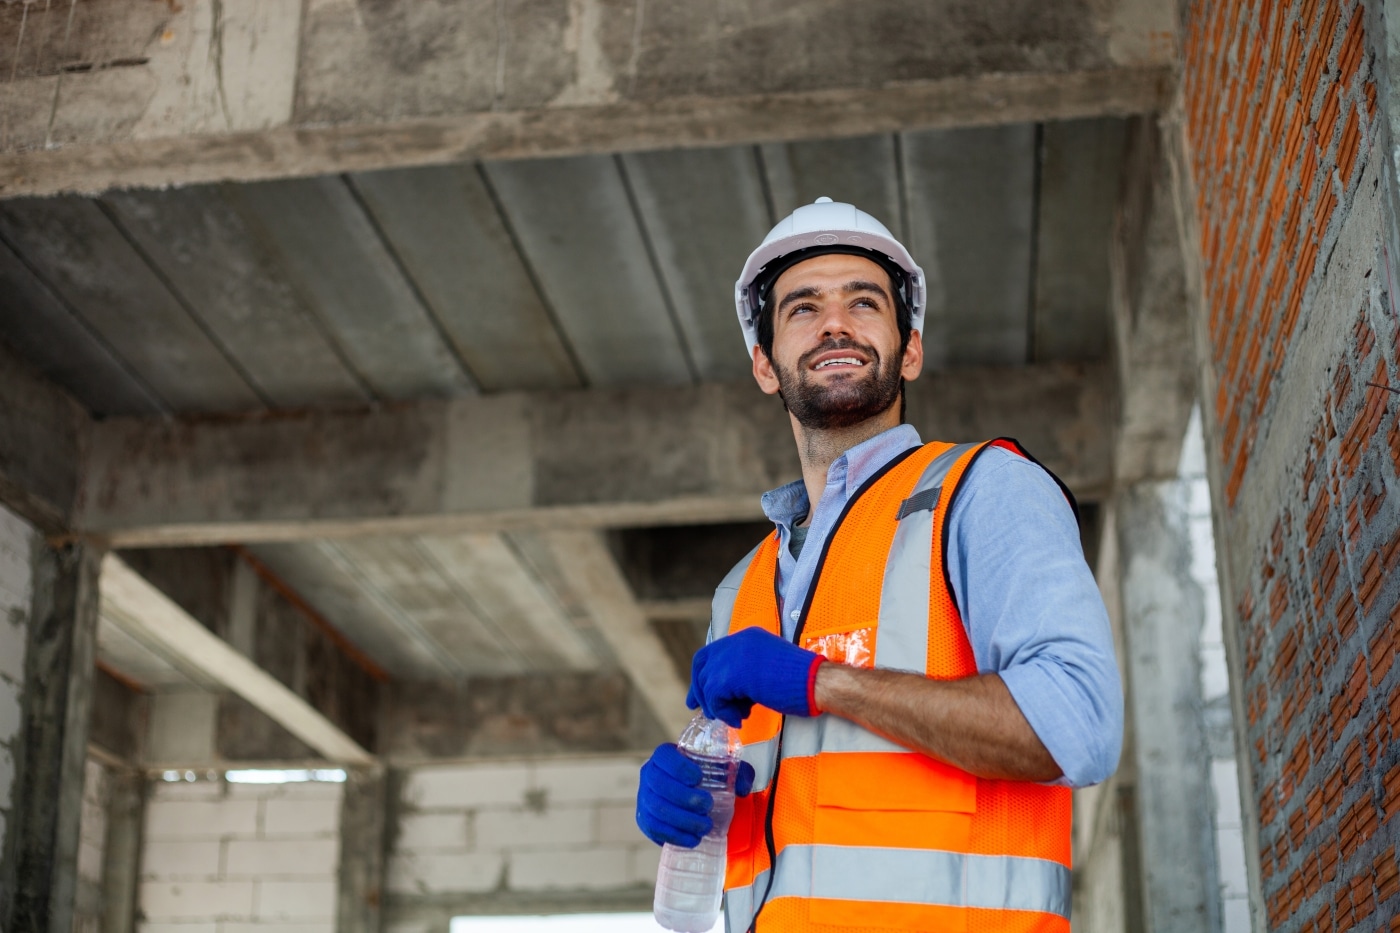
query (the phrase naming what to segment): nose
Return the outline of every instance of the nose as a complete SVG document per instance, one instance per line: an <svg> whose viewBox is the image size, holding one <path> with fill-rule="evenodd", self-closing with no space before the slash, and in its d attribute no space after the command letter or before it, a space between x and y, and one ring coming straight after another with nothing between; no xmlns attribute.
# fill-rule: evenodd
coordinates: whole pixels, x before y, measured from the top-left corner
<svg viewBox="0 0 1400 933"><path fill-rule="evenodd" d="M841 300L834 300L826 303L822 309L819 324L820 337L824 340L829 338L853 336L853 318Z"/></svg>

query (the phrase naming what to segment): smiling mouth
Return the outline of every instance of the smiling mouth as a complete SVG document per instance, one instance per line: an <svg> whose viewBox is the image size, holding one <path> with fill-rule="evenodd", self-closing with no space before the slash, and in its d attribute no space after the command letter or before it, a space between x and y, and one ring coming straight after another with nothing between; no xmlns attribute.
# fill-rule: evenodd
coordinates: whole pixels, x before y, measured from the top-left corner
<svg viewBox="0 0 1400 933"><path fill-rule="evenodd" d="M817 370L832 366L864 366L865 362L853 357L844 357L842 358L834 358L825 360L815 365L812 369Z"/></svg>

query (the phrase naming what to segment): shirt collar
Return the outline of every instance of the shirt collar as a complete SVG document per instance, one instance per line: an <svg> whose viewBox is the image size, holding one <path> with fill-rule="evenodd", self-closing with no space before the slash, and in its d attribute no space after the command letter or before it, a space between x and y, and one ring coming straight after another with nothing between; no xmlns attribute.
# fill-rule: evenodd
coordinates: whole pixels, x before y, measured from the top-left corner
<svg viewBox="0 0 1400 933"><path fill-rule="evenodd" d="M827 486L845 479L840 493L842 500L848 500L856 491L895 456L922 443L919 433L911 424L901 424L866 440L847 450L830 465L827 476ZM799 479L767 492L762 496L762 508L768 518L781 527L789 527L808 513L810 506L804 482Z"/></svg>

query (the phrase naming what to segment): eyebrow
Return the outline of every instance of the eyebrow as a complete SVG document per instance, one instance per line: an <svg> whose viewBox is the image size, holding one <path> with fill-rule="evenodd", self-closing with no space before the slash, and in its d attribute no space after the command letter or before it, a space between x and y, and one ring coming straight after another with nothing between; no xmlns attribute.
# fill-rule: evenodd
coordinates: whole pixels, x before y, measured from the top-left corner
<svg viewBox="0 0 1400 933"><path fill-rule="evenodd" d="M845 294L850 294L858 292L871 292L879 294L888 301L890 297L886 289L877 283L867 280L851 280L841 287L841 291ZM779 303L778 310L782 310L792 303L803 299L819 297L822 293L821 289L811 285L807 285L795 289L784 296Z"/></svg>

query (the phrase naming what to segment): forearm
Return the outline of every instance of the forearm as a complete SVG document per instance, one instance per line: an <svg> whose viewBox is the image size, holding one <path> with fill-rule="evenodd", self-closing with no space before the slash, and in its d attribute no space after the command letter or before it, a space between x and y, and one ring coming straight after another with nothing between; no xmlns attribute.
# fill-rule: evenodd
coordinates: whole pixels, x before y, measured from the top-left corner
<svg viewBox="0 0 1400 933"><path fill-rule="evenodd" d="M818 668L814 696L821 711L848 719L901 745L945 761L980 777L1048 782L1061 776L1061 771L1020 710L1001 678L993 673L948 681L933 680L914 674L825 663Z"/></svg>

